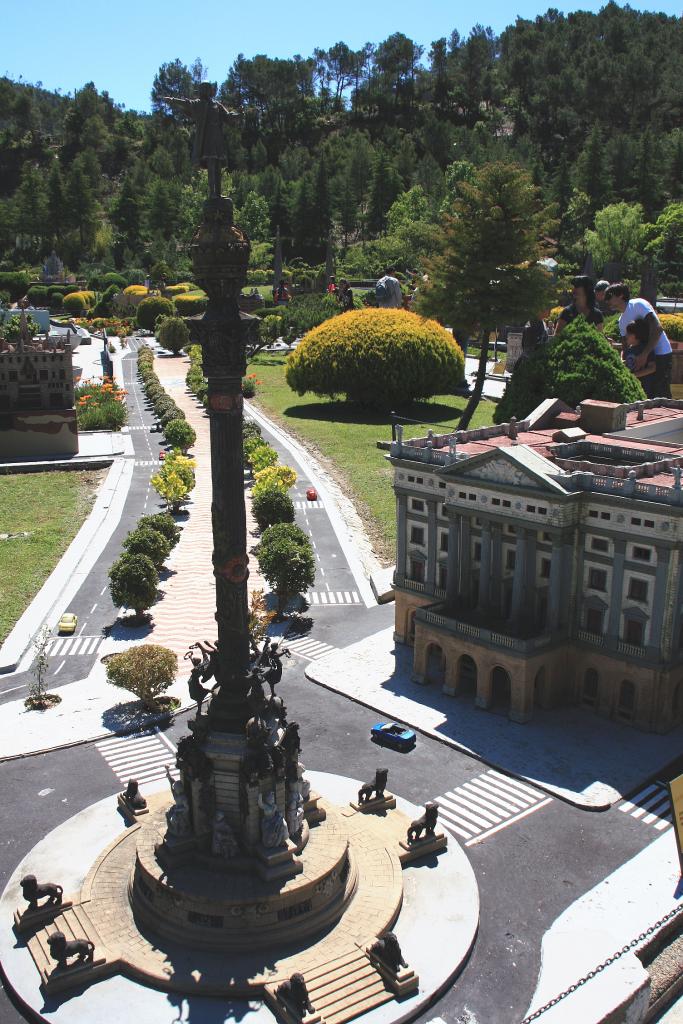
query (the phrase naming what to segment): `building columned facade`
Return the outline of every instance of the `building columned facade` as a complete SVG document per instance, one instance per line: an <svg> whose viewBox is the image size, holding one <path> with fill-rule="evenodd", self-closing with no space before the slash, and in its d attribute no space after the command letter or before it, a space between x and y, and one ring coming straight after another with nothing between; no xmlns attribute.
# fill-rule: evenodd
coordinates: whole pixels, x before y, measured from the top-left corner
<svg viewBox="0 0 683 1024"><path fill-rule="evenodd" d="M587 401L575 412L550 399L523 422L404 440L399 429L390 451L397 505L397 555L395 581L395 638L414 647L414 678L417 683L435 684L454 697L474 700L480 708L506 710L512 720L525 723L537 709L578 703L590 712L659 733L683 723L683 487L683 401L652 400L629 406Z"/></svg>

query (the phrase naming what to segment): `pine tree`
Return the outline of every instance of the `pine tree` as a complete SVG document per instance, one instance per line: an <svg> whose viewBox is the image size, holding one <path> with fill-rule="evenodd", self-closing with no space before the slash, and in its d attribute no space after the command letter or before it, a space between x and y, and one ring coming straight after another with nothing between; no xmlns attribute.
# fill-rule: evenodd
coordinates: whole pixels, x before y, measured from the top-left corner
<svg viewBox="0 0 683 1024"><path fill-rule="evenodd" d="M331 204L327 166L324 154L321 154L314 173L312 196L312 207L311 214L317 242L324 248L331 228Z"/></svg>
<svg viewBox="0 0 683 1024"><path fill-rule="evenodd" d="M475 387L460 422L461 430L467 426L480 400L485 380L489 333L502 323L520 321L537 314L547 305L551 290L550 278L537 263L546 253L542 240L556 228L548 209L541 206L538 189L533 186L528 172L515 165L494 163L479 168L473 180L461 182L451 216L446 216L438 253L428 266L430 281L420 300L419 310L457 328L480 333L481 353Z"/></svg>
<svg viewBox="0 0 683 1024"><path fill-rule="evenodd" d="M356 196L350 176L347 172L338 182L338 186L336 190L337 200L337 213L343 240L343 247L345 251L348 246L350 236L356 231L358 210Z"/></svg>
<svg viewBox="0 0 683 1024"><path fill-rule="evenodd" d="M124 245L134 251L140 247L141 205L131 178L128 174L122 184L118 197L112 208L110 215L112 222L118 230Z"/></svg>
<svg viewBox="0 0 683 1024"><path fill-rule="evenodd" d="M66 193L68 217L70 226L78 230L80 244L81 256L85 253L87 246L91 243L97 216L97 202L88 177L84 170L81 156L74 160L67 180Z"/></svg>
<svg viewBox="0 0 683 1024"><path fill-rule="evenodd" d="M47 189L48 193L48 223L51 233L58 245L61 240L67 225L67 215L66 208L67 204L65 184L59 163L55 161L50 172Z"/></svg>
<svg viewBox="0 0 683 1024"><path fill-rule="evenodd" d="M386 217L389 209L401 191L401 186L399 177L385 150L381 149L374 165L370 187L367 222L369 230L375 234L383 234L386 229Z"/></svg>
<svg viewBox="0 0 683 1024"><path fill-rule="evenodd" d="M606 185L606 171L603 142L599 128L596 124L591 131L577 164L577 188L588 196L593 210L598 209L604 205L609 191Z"/></svg>
<svg viewBox="0 0 683 1024"><path fill-rule="evenodd" d="M19 234L38 240L44 237L48 210L48 200L42 171L34 166L26 164L23 170L20 184L15 197L15 204L16 228Z"/></svg>

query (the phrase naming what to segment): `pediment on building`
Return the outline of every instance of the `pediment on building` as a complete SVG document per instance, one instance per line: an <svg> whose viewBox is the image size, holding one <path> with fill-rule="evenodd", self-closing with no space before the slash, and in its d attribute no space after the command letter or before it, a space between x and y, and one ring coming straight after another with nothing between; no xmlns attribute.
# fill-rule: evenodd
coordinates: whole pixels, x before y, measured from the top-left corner
<svg viewBox="0 0 683 1024"><path fill-rule="evenodd" d="M513 447L498 449L476 455L469 459L460 461L445 468L440 475L452 478L475 480L512 486L546 490L556 493L565 493L563 488L551 477L559 470L554 464L530 448L522 445Z"/></svg>

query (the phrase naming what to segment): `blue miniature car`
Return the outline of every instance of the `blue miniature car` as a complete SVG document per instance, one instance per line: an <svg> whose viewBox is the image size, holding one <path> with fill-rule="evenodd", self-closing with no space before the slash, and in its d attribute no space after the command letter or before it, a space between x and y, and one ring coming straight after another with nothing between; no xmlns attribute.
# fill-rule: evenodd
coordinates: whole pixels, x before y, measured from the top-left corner
<svg viewBox="0 0 683 1024"><path fill-rule="evenodd" d="M415 746L416 740L416 733L412 730L396 723L388 722L381 722L374 725L371 729L371 740L378 744L402 751L410 750Z"/></svg>

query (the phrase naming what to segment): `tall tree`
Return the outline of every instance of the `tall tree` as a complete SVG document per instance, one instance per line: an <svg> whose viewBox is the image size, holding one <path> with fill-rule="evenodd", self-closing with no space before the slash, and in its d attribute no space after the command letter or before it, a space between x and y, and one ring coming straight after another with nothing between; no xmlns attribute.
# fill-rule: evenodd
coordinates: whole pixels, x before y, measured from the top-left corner
<svg viewBox="0 0 683 1024"><path fill-rule="evenodd" d="M458 187L458 197L445 221L437 255L428 265L430 280L420 299L420 310L460 329L479 332L481 352L475 386L460 422L461 430L468 425L482 394L486 371L489 332L505 322L525 321L528 317L538 315L548 302L551 294L551 280L537 262L548 253L544 239L555 229L551 211L542 205L538 189L532 183L528 172L512 164L492 163L480 168L472 181L462 181Z"/></svg>
<svg viewBox="0 0 683 1024"><path fill-rule="evenodd" d="M376 234L383 234L386 229L386 220L388 211L401 190L401 184L399 176L385 149L381 148L374 164L370 188L367 221L370 231Z"/></svg>
<svg viewBox="0 0 683 1024"><path fill-rule="evenodd" d="M65 230L67 226L67 201L65 184L59 163L55 161L51 168L47 186L47 201L48 205L47 214L49 229L57 245L61 242Z"/></svg>
<svg viewBox="0 0 683 1024"><path fill-rule="evenodd" d="M81 256L85 255L87 248L92 244L97 218L97 201L89 177L84 168L83 159L80 155L75 159L68 175L66 189L67 208L70 225L78 230Z"/></svg>
<svg viewBox="0 0 683 1024"><path fill-rule="evenodd" d="M45 236L48 208L48 201L43 172L34 166L26 165L23 172L19 188L15 196L15 207L16 229L19 234L38 241Z"/></svg>

